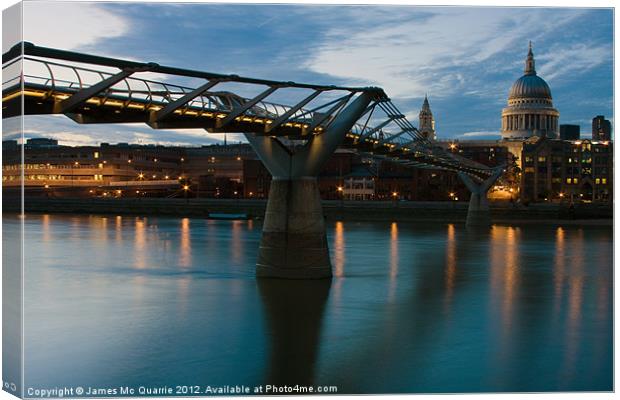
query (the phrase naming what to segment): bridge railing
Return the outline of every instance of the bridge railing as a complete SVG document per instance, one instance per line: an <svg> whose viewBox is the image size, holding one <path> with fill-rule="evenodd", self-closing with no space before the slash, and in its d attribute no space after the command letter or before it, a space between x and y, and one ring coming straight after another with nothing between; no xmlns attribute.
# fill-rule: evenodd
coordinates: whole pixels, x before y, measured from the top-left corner
<svg viewBox="0 0 620 400"><path fill-rule="evenodd" d="M55 91L68 94L87 88L113 76L115 72L90 68L82 66L63 64L57 62L28 56L16 59L3 66L3 90L16 86L23 82L27 86L39 87L48 91L50 95ZM130 76L109 87L105 92L103 102L121 99L129 103L134 102L141 104L145 109L152 109L156 110L188 94L196 88L150 79ZM233 93L220 91L202 93L186 103L183 108L199 113L210 112L230 112L235 106L249 100ZM275 119L289 111L292 107L282 104L265 101L260 101L245 113L253 116ZM296 122L308 123L314 116L315 112L301 107L291 115L290 119Z"/></svg>

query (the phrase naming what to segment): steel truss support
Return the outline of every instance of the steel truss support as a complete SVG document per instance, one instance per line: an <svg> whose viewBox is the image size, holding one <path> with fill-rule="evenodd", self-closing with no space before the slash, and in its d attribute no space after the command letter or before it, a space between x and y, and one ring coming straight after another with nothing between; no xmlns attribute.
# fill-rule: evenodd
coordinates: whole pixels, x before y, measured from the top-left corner
<svg viewBox="0 0 620 400"><path fill-rule="evenodd" d="M366 133L362 133L358 139L361 142L368 138L373 134L379 131L393 121L393 118L389 117L388 119L375 127L371 129L367 132Z"/></svg>
<svg viewBox="0 0 620 400"><path fill-rule="evenodd" d="M328 119L348 102L355 93L352 93L343 97L333 106L325 113L317 112L314 113L313 120L309 127L303 129L302 135L308 135L312 134L315 129ZM353 126L354 122L351 126Z"/></svg>
<svg viewBox="0 0 620 400"><path fill-rule="evenodd" d="M280 87L277 86L272 86L263 92L252 99L237 107L233 108L229 114L224 118L218 121L217 126L219 128L223 127L241 115L274 92Z"/></svg>
<svg viewBox="0 0 620 400"><path fill-rule="evenodd" d="M214 79L209 81L198 88L185 95L178 99L168 104L163 108L155 113L153 122L161 121L172 114L178 109L182 107L194 99L213 87L221 81L221 80Z"/></svg>
<svg viewBox="0 0 620 400"><path fill-rule="evenodd" d="M466 223L467 226L490 226L491 224L490 212L487 199L487 193L490 188L503 173L503 167L500 167L495 170L493 174L481 183L475 183L469 175L462 171L458 171L458 175L462 181L470 191L471 193L467 216Z"/></svg>
<svg viewBox="0 0 620 400"><path fill-rule="evenodd" d="M257 263L257 277L297 279L307 279L330 278L332 273L317 177L323 165L336 149L372 100L373 92L363 92L332 120L328 128L320 135L312 135L301 149L292 152L274 137L246 134L247 139L273 177L271 184Z"/></svg>
<svg viewBox="0 0 620 400"><path fill-rule="evenodd" d="M73 111L87 101L87 100L101 92L108 89L117 83L130 76L134 72L127 71L123 71L101 81L96 84L81 90L69 97L55 104L55 112L64 114Z"/></svg>
<svg viewBox="0 0 620 400"><path fill-rule="evenodd" d="M289 109L288 111L278 118L274 120L271 124L267 124L265 127L265 132L267 133L278 127L282 124L286 122L291 116L297 112L304 106L315 98L323 92L322 90L316 90L309 96L294 106Z"/></svg>
<svg viewBox="0 0 620 400"><path fill-rule="evenodd" d="M110 88L119 82L127 78L136 72L142 72L151 70L153 68L157 67L157 64L150 63L152 64L147 64L142 67L128 68L123 69L122 71L86 88L82 89L71 96L54 105L54 112L63 114L71 112L85 103L90 98Z"/></svg>
<svg viewBox="0 0 620 400"><path fill-rule="evenodd" d="M401 136L406 133L413 132L413 129L407 128L405 128L398 133L394 134L379 141L378 146L386 143L390 143L393 140Z"/></svg>

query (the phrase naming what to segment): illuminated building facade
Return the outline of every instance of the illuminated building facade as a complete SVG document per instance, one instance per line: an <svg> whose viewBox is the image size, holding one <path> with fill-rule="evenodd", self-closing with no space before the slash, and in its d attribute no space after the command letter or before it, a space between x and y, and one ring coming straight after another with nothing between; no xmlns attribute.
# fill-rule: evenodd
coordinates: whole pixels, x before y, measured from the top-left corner
<svg viewBox="0 0 620 400"><path fill-rule="evenodd" d="M600 202L611 202L613 198L613 147L609 141L596 141L584 140L570 141L547 139L541 139L533 143L524 143L522 161L521 199L525 202L535 201Z"/></svg>
<svg viewBox="0 0 620 400"><path fill-rule="evenodd" d="M29 195L44 194L48 196L141 196L150 195L159 196L173 194L186 185L190 185L193 196L210 193L214 195L240 192L242 183L242 158L255 156L248 144L221 146L205 146L198 148L170 147L121 143L114 145L103 143L99 146L61 146L50 144L49 139L28 139L24 148L23 183ZM19 189L21 183L21 148L16 141L4 141L3 146L3 187Z"/></svg>

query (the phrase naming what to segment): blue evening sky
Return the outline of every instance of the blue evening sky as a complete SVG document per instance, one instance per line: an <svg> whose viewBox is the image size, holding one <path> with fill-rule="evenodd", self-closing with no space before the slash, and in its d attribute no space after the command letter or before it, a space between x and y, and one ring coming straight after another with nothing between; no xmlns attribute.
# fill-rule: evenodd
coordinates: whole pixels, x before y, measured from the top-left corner
<svg viewBox="0 0 620 400"><path fill-rule="evenodd" d="M613 121L613 15L611 9L557 8L513 8L384 6L259 5L27 2L24 9L25 39L39 45L194 69L280 80L340 85L381 86L415 125L425 93L429 96L439 139L499 138L500 118L510 86L522 74L528 41L533 41L537 71L550 85L555 106L560 112L560 123L581 124L582 136L590 136L592 116L603 114ZM208 135L201 130L154 131L143 125L116 125L80 126L62 116L26 118L26 136L54 136L66 144L94 144L102 141L200 145L223 139L221 135Z"/></svg>

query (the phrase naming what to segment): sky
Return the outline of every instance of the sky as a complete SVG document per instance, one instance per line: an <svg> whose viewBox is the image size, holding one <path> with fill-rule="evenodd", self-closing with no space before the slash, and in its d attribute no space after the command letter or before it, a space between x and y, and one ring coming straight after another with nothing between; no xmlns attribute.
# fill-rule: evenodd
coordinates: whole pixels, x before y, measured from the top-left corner
<svg viewBox="0 0 620 400"><path fill-rule="evenodd" d="M582 138L590 134L592 117L603 114L613 122L613 14L612 9L563 8L371 6L198 4L176 3L86 3L29 1L24 3L24 39L38 45L206 71L269 79L334 85L381 86L415 126L424 97L427 93L435 119L438 139L498 139L502 110L512 83L522 75L529 40L533 42L537 73L550 85L555 106L560 112L560 124L581 124ZM25 137L54 137L63 144L78 145L124 142L157 143L169 145L202 145L222 141L223 134L211 135L202 130L154 131L144 125L79 125L63 116L26 117ZM243 140L243 135L229 134L228 141ZM5 138L19 134L5 128Z"/></svg>

